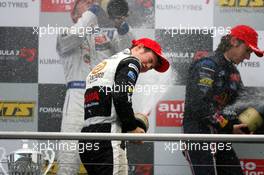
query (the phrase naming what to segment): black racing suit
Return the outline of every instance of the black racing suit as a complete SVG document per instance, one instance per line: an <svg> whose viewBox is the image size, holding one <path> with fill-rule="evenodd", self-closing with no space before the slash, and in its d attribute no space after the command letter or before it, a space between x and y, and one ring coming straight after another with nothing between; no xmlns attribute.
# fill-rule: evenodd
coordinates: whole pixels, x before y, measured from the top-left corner
<svg viewBox="0 0 264 175"><path fill-rule="evenodd" d="M189 69L186 89L185 108L183 124L184 133L194 133L207 134L212 133L227 134L232 133L233 125L239 123L235 117L231 118L223 115L223 108L235 102L239 92L243 90L243 84L241 80L239 72L233 63L225 59L223 54L216 52L213 56L207 57L194 62ZM198 150L187 150L185 155L190 163L194 175L214 175L216 170L219 175L241 175L242 173L239 161L230 143L224 143L225 147L213 154L214 151ZM217 167L215 170L214 168L215 163Z"/></svg>
<svg viewBox="0 0 264 175"><path fill-rule="evenodd" d="M124 59L118 64L114 77L114 86L110 93L105 93L108 87L102 86L96 86L86 89L85 96L85 120L95 118L98 116L104 116L106 119L96 124L92 124L83 128L81 132L92 132L119 133L131 131L137 128L138 124L134 116L134 113L132 107L132 98L133 89L136 83L140 69L140 63L138 59L131 57ZM85 144L96 145L98 149L91 149L89 150L85 149L83 153L80 153L81 160L84 164L86 169L90 175L113 175L120 174L125 175L128 173L125 146L125 142L107 140L109 141L91 140L80 140L79 143ZM118 121L108 122L107 118L113 116L113 107L116 112ZM119 89L124 87L127 89ZM118 122L118 124L112 124Z"/></svg>

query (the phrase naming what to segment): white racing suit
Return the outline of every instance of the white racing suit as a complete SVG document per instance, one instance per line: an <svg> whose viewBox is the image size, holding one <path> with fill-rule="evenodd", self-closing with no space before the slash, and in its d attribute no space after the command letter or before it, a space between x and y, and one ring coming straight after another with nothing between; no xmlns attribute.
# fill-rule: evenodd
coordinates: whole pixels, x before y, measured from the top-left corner
<svg viewBox="0 0 264 175"><path fill-rule="evenodd" d="M81 132L95 132L116 133L120 133L134 130L140 125L135 118L132 106L132 98L133 90L137 80L140 70L140 63L138 59L130 55L130 50L128 49L115 55L110 59L105 60L95 67L88 76L86 82L85 103L84 107L85 111L85 125ZM90 149L84 149L84 153L80 153L81 159L89 175L128 175L128 169L125 144L124 141L108 140L80 140L79 143L83 145L91 145Z"/></svg>
<svg viewBox="0 0 264 175"><path fill-rule="evenodd" d="M65 78L67 85L67 90L63 110L63 117L61 127L61 132L80 132L83 125L84 109L84 105L85 79L92 68L104 59L108 58L112 55L130 46L133 38L132 34L129 32L123 35L119 35L116 28L100 29L99 31L98 22L100 23L99 18L90 11L86 11L73 27L77 28L90 27L94 27L94 33L90 34L89 33L84 36L77 35L76 33L70 33L58 36L57 43L57 51L59 54L63 63ZM61 141L64 147L59 150L58 157L59 169L57 175L73 175L77 174L80 165L80 161L78 149L74 150L70 150L74 145L78 147L78 141Z"/></svg>

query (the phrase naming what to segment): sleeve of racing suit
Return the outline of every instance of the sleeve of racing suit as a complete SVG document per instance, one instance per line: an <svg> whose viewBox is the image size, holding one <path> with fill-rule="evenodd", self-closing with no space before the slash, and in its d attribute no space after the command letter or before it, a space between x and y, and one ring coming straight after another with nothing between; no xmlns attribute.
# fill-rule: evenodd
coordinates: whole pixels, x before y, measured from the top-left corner
<svg viewBox="0 0 264 175"><path fill-rule="evenodd" d="M194 64L190 70L190 85L188 90L192 91L191 98L191 105L192 109L191 109L193 114L197 114L197 116L202 123L206 125L210 125L214 127L219 133L231 133L233 129L233 123L226 118L228 117L223 116L221 111L217 111L213 101L213 86L215 79L215 75L217 71L217 67L216 63L212 60L208 58L201 60Z"/></svg>
<svg viewBox="0 0 264 175"><path fill-rule="evenodd" d="M79 18L76 24L69 28L67 28L67 32L63 34L60 34L57 39L57 53L58 51L59 55L63 55L68 52L80 46L83 42L85 38L85 34L84 33L79 33L78 35L78 30L79 32L81 28L82 30L82 32L87 31L83 28L88 27L93 27L90 29L96 30L96 26L98 26L97 18L95 14L88 10L87 11L83 13L81 18ZM97 32L95 31L90 31L93 32Z"/></svg>
<svg viewBox="0 0 264 175"><path fill-rule="evenodd" d="M139 60L133 57L129 57L122 61L120 63L117 68L116 74L115 75L115 79L113 96L113 100L116 111L119 118L121 122L123 131L125 132L133 130L138 126L135 118L134 113L132 106L132 98L133 90L137 80L140 70L140 65Z"/></svg>

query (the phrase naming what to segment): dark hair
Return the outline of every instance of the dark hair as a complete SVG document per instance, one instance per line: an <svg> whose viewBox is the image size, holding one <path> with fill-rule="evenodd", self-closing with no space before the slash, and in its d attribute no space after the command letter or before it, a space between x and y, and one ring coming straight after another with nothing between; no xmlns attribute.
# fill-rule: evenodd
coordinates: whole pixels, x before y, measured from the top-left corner
<svg viewBox="0 0 264 175"><path fill-rule="evenodd" d="M144 46L145 51L147 52L152 51L151 49ZM129 48L130 50L136 47L137 46L139 45L133 45Z"/></svg>
<svg viewBox="0 0 264 175"><path fill-rule="evenodd" d="M117 16L127 16L128 14L129 9L128 4L126 0L110 0L110 1L107 5L107 12L110 18L115 18Z"/></svg>
<svg viewBox="0 0 264 175"><path fill-rule="evenodd" d="M216 52L219 52L224 53L232 48L231 41L230 43L232 36L230 35L226 35L222 37L220 42L216 50ZM243 40L237 39L240 45L241 44L245 42L241 41Z"/></svg>
<svg viewBox="0 0 264 175"><path fill-rule="evenodd" d="M220 52L224 53L229 50L230 50L232 46L230 41L231 41L232 36L230 35L226 35L222 37L220 42L216 50L216 52Z"/></svg>

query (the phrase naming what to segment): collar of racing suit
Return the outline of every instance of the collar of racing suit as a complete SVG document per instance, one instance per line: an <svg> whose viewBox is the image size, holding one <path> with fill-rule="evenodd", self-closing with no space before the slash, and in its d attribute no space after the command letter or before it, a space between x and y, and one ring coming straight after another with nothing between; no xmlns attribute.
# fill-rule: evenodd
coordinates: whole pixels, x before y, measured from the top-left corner
<svg viewBox="0 0 264 175"><path fill-rule="evenodd" d="M132 55L131 51L128 47L127 49L125 49L121 52L125 54ZM140 66L142 69L142 64L140 59L134 56L133 57L139 60Z"/></svg>
<svg viewBox="0 0 264 175"><path fill-rule="evenodd" d="M235 64L231 59L225 58L224 54L221 52L215 52L215 57L217 60L218 64L222 65L226 65L233 66Z"/></svg>

